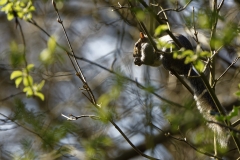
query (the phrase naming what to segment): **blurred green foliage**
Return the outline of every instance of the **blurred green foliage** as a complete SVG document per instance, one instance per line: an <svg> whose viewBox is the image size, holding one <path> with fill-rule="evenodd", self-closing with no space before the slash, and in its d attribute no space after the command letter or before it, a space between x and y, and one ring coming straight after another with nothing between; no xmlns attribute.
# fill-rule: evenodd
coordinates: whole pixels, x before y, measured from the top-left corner
<svg viewBox="0 0 240 160"><path fill-rule="evenodd" d="M19 44L18 44L14 41L13 40L10 44L10 61L11 65L15 68L19 66L22 66L24 63L24 56L23 51L24 53L23 49L24 51L23 45Z"/></svg>
<svg viewBox="0 0 240 160"><path fill-rule="evenodd" d="M40 54L40 59L44 64L48 65L52 64L55 60L55 58L54 54L56 50L56 38L53 36L52 36L48 39L47 48L43 50Z"/></svg>
<svg viewBox="0 0 240 160"><path fill-rule="evenodd" d="M22 148L23 153L19 155L20 154L14 154L14 159L27 160L31 160L38 159L40 155L39 156L39 152L36 147L33 147L33 143L35 143L40 142L41 146L41 151L42 149L48 152L52 152L55 148L56 149L55 156L58 157L62 154L69 152L69 149L66 147L61 145L60 141L69 133L69 130L74 131L75 131L75 127L74 124L68 121L61 122L57 124L51 125L50 124L46 119L46 115L44 113L40 112L36 112L32 110L27 109L25 105L20 99L16 99L15 102L13 110L14 111L14 115L12 116L12 120L17 122L20 126L24 124L23 130L24 128L30 132L28 138L24 138L21 140ZM30 135L32 134L41 139L41 141L33 142L35 138Z"/></svg>
<svg viewBox="0 0 240 160"><path fill-rule="evenodd" d="M17 89L22 82L23 82L23 87L24 85L23 92L25 92L27 97L37 96L38 97L42 100L44 100L44 96L42 92L41 94L41 91L44 85L45 81L43 80L39 83L33 83L33 79L31 75L29 74L30 72L34 67L34 65L33 64L29 64L27 67L22 69L22 71L17 70L12 72L11 76L10 77L11 80L15 79L15 82Z"/></svg>
<svg viewBox="0 0 240 160"><path fill-rule="evenodd" d="M83 142L83 145L85 149L86 153L86 160L94 160L103 159L103 157L106 157L107 151L106 153L106 149L110 148L112 145L112 141L108 136L104 135L95 135L97 136L93 136L88 140Z"/></svg>
<svg viewBox="0 0 240 160"><path fill-rule="evenodd" d="M15 17L22 18L20 19L28 20L32 18L32 12L35 11L35 7L33 5L31 0L0 0L0 3L1 11L5 12L9 21L13 19Z"/></svg>
<svg viewBox="0 0 240 160"><path fill-rule="evenodd" d="M154 36L158 36L162 33L168 29L168 26L164 24L165 25L160 25L155 29Z"/></svg>

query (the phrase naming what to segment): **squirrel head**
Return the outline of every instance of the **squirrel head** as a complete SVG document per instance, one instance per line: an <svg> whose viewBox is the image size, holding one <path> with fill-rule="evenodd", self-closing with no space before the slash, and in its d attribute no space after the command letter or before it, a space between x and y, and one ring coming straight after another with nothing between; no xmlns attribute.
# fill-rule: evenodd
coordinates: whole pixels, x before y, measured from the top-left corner
<svg viewBox="0 0 240 160"><path fill-rule="evenodd" d="M134 60L134 64L140 66L143 64L153 66L158 66L160 65L158 55L154 52L154 48L151 45L149 41L148 37L141 32L140 31L140 36L139 40L135 43L134 48L133 57L135 58Z"/></svg>

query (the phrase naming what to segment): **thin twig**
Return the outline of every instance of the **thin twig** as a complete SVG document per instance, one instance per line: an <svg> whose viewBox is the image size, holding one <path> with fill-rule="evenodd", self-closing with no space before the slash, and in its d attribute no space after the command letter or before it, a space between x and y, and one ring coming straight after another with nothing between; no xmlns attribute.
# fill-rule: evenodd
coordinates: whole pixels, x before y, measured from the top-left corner
<svg viewBox="0 0 240 160"><path fill-rule="evenodd" d="M140 151L127 137L123 132L118 126L119 125L114 124L116 123L111 120L109 120L114 126L121 134L128 142L137 153L146 158L153 160L159 160L156 158L154 158L147 155Z"/></svg>
<svg viewBox="0 0 240 160"><path fill-rule="evenodd" d="M194 0L191 0L182 7L178 7L178 4L176 8L170 8L162 10L156 14L159 15L164 12L171 11L180 12L187 8L187 6Z"/></svg>
<svg viewBox="0 0 240 160"><path fill-rule="evenodd" d="M22 36L23 48L23 59L25 67L29 66L28 65L28 63L26 57L26 42L25 37L23 33L22 27L18 19L18 17L15 11L13 10L14 15L15 19L16 27L18 26L20 30L21 38ZM33 94L35 93L32 85L31 85L29 76L26 76L27 81L31 90ZM27 75L29 75L29 71L26 67L26 71Z"/></svg>
<svg viewBox="0 0 240 160"><path fill-rule="evenodd" d="M152 123L150 123L151 125L160 131L163 132L166 137L169 137L176 140L186 143L188 145L196 151L207 156L220 159L221 160L223 159L219 157L206 152L202 151L198 149L189 142L188 143L187 138L179 138L172 136L168 131L167 133L163 130Z"/></svg>
<svg viewBox="0 0 240 160"><path fill-rule="evenodd" d="M98 67L106 71L108 71L108 72L117 76L121 76L121 78L125 78L124 79L135 84L139 87L143 89L146 89L146 87L134 80L128 77L121 75L116 72L114 72L114 71L107 68L99 64L82 57L75 56L75 58L79 60L84 61L90 64ZM156 93L156 92L153 91L149 92L164 102L168 103L168 104L178 107L183 107L183 106L179 104L165 98ZM45 33L47 35L50 37L50 34L49 34L40 26L34 21L33 20L28 22L32 24L35 26ZM73 55L58 43L56 41L57 46L59 47L66 52L67 55L68 53L68 56L72 56L73 58Z"/></svg>
<svg viewBox="0 0 240 160"><path fill-rule="evenodd" d="M35 132L28 128L15 121L9 117L1 113L0 114L1 115L6 118L10 120L17 125L21 127L31 133L35 134L36 135L43 140L44 140L41 136L41 135L36 132Z"/></svg>
<svg viewBox="0 0 240 160"><path fill-rule="evenodd" d="M19 92L15 94L13 94L0 100L0 102L6 101L7 100L11 98L24 93L25 92Z"/></svg>
<svg viewBox="0 0 240 160"><path fill-rule="evenodd" d="M118 6L111 10L114 11L121 9L128 8L130 7L128 6L123 6L119 3L121 2L118 2ZM114 7L113 5L112 7Z"/></svg>
<svg viewBox="0 0 240 160"><path fill-rule="evenodd" d="M147 35L149 39L151 44L155 50L155 52L159 53L160 54L163 52L161 51L157 48L155 43L145 26L143 22L139 21L140 25L143 29L144 31ZM193 91L185 81L174 71L171 72L177 77L177 78L186 88L193 96ZM175 43L179 48L179 50L182 46L170 30L169 29L165 31L169 34L169 36L172 38ZM141 1L142 4L145 5L146 8L151 12L152 12L152 14L156 16L151 9L144 1L142 3L142 0L138 0ZM129 2L130 6L132 6L131 2ZM176 39L176 43L174 40L174 39ZM159 19L158 16L157 19Z"/></svg>
<svg viewBox="0 0 240 160"><path fill-rule="evenodd" d="M224 0L222 0L218 6L217 8L218 12L219 12L222 7L224 3Z"/></svg>
<svg viewBox="0 0 240 160"><path fill-rule="evenodd" d="M230 66L219 76L220 77L216 79L214 83L214 87L215 86L217 82L221 79L232 66L240 59L240 56L239 56L230 64L232 65L228 65Z"/></svg>
<svg viewBox="0 0 240 160"><path fill-rule="evenodd" d="M78 63L72 47L66 32L65 28L63 24L63 22L60 17L60 15L56 6L56 3L52 0L52 3L58 16L58 21L61 25L64 31L65 36L67 40L76 65L77 65L78 69L78 70L77 74L82 81L84 85L84 87L87 91L91 98L90 102L98 109L100 109L99 105L96 104L96 101L91 90L86 81L84 76ZM115 123L113 120L109 119L107 120L110 121L121 134L125 139L134 149L134 150L142 156L149 159L154 160L159 160L155 158L154 158L143 153L132 143L122 131ZM64 115L63 116L65 117L69 119L70 120L74 120L78 118L75 115L74 118L70 118Z"/></svg>
<svg viewBox="0 0 240 160"><path fill-rule="evenodd" d="M144 0L138 0L144 7L145 8L149 11L149 12L156 20L159 24L164 24L164 22L160 19L158 15L154 13L152 9L148 6ZM178 48L182 48L182 45L173 34L170 30L166 30L167 33L172 39L175 43Z"/></svg>
<svg viewBox="0 0 240 160"><path fill-rule="evenodd" d="M198 31L196 30L195 17L195 9L193 6L193 18L192 16L193 20L193 24L194 32L195 39L197 43L198 44L199 44L198 35Z"/></svg>
<svg viewBox="0 0 240 160"><path fill-rule="evenodd" d="M73 115L67 116L63 114L60 114L68 120L71 121L79 120L78 119L87 117L90 118L97 120L102 119L98 116L94 115L87 115L75 116Z"/></svg>
<svg viewBox="0 0 240 160"><path fill-rule="evenodd" d="M231 124L231 127L235 127L239 125L240 123L240 119L237 120Z"/></svg>
<svg viewBox="0 0 240 160"><path fill-rule="evenodd" d="M88 85L88 84L84 76L80 66L76 58L75 57L75 52L74 52L68 36L65 28L63 24L63 22L61 18L57 8L56 5L55 1L53 0L52 1L52 3L56 12L58 17L58 21L61 25L64 32L64 34L66 38L71 52L73 56L74 62L75 60L75 65L76 65L78 69L77 71L75 67L74 68L76 71L76 75L80 78L83 83L84 87L87 91L87 92L91 98L91 100L95 105L96 103L96 101L92 91Z"/></svg>
<svg viewBox="0 0 240 160"><path fill-rule="evenodd" d="M168 18L164 10L161 6L159 6L162 11L163 14L165 19L166 19L166 23L168 27L169 31L171 31L170 24L169 26Z"/></svg>

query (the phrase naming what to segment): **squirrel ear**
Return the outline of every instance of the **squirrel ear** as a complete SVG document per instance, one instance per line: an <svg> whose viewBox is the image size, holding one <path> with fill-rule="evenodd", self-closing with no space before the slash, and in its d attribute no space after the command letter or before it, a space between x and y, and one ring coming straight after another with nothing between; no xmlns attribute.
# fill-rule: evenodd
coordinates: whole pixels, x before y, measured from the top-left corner
<svg viewBox="0 0 240 160"><path fill-rule="evenodd" d="M140 38L143 39L144 37L144 33L142 32L140 32Z"/></svg>

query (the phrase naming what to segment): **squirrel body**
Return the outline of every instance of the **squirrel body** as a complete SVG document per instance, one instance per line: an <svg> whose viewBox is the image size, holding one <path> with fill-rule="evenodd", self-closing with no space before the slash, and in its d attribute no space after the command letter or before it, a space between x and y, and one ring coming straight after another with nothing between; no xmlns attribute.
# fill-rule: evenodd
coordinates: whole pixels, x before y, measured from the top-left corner
<svg viewBox="0 0 240 160"><path fill-rule="evenodd" d="M152 66L159 66L162 64L164 68L171 72L173 71L178 74L184 76L189 83L194 92L194 98L196 102L198 109L203 116L207 121L212 121L217 122L216 117L217 109L215 104L209 93L206 88L204 83L200 77L198 73L190 63L186 64L184 63L185 59L177 59L173 58L172 52L173 48L168 46L175 43L169 35L158 38L161 42L162 46L157 48L163 53L161 54L157 53L151 45L147 36L140 32L140 39L135 43L133 56L135 59L134 61L135 65L141 66L142 64ZM228 132L226 129L214 123L208 123L208 127L212 129L217 135L217 140L221 147L226 147L229 139ZM175 37L186 50L193 50L192 46L188 39L184 36L180 34L174 34Z"/></svg>

